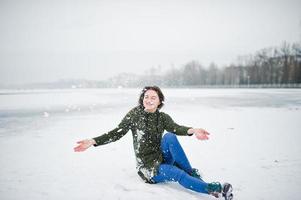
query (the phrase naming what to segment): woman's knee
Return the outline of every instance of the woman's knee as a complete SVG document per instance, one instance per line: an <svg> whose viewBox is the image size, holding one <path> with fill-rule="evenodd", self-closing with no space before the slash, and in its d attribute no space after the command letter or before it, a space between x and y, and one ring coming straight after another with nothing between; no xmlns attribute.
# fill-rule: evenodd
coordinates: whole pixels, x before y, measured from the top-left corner
<svg viewBox="0 0 301 200"><path fill-rule="evenodd" d="M166 134L162 137L166 140L171 141L177 140L177 138L175 134L170 132L169 132L165 133Z"/></svg>

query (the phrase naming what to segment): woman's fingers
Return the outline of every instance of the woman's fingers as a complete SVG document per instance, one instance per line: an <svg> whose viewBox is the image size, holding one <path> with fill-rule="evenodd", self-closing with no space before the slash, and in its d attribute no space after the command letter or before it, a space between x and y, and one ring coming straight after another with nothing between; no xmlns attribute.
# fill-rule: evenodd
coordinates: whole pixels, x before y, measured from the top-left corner
<svg viewBox="0 0 301 200"><path fill-rule="evenodd" d="M74 148L74 151L77 152L81 151L80 148L81 150L80 146L78 146Z"/></svg>
<svg viewBox="0 0 301 200"><path fill-rule="evenodd" d="M201 140L205 140L209 139L208 135L204 132L197 132L196 134L195 132L195 137L196 135L197 139Z"/></svg>
<svg viewBox="0 0 301 200"><path fill-rule="evenodd" d="M80 152L85 150L89 147L88 146L85 140L77 142L77 144L80 144L74 148L75 153L76 152Z"/></svg>
<svg viewBox="0 0 301 200"><path fill-rule="evenodd" d="M86 150L86 148L80 145L80 146L75 147L74 150L76 152L80 152Z"/></svg>
<svg viewBox="0 0 301 200"><path fill-rule="evenodd" d="M207 135L210 135L210 133L203 129L201 129L202 132Z"/></svg>

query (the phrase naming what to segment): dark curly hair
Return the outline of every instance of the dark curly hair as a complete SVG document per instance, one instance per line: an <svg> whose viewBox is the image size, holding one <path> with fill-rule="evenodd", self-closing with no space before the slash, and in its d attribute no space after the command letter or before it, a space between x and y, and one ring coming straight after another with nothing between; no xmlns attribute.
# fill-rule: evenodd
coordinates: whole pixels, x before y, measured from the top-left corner
<svg viewBox="0 0 301 200"><path fill-rule="evenodd" d="M164 100L165 98L161 90L158 86L145 86L141 92L138 103L140 106L144 108L143 103L144 96L146 91L151 90L155 91L158 95L160 101L160 105L158 106L158 110L162 108L164 104Z"/></svg>

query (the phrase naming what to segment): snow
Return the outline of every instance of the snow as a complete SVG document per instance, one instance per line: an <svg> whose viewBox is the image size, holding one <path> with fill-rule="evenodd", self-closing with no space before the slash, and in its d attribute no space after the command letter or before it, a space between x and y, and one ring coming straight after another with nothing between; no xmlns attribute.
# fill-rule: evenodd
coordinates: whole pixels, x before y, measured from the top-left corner
<svg viewBox="0 0 301 200"><path fill-rule="evenodd" d="M76 89L74 90L12 91L0 92L0 199L10 200L27 199L35 200L46 199L89 199L93 200L104 199L140 200L191 199L207 200L216 198L184 189L178 183L145 184L136 173L136 162L130 132L117 142L90 149L82 153L73 153L73 148L78 140L94 137L113 129L130 109L136 105L141 89ZM178 137L193 167L199 168L206 181L226 181L233 184L235 199L251 200L258 199L274 200L281 199L298 200L300 195L301 175L300 137L301 123L301 90L295 89L163 89L166 99L162 112L168 112L178 124L204 128L211 133L209 141L200 141L193 137Z"/></svg>

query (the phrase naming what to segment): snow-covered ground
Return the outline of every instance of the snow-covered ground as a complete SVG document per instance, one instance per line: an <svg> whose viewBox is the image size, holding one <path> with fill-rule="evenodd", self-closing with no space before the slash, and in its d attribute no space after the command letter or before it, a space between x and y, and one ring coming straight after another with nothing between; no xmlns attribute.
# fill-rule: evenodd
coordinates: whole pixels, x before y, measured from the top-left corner
<svg viewBox="0 0 301 200"><path fill-rule="evenodd" d="M130 108L137 104L140 89L84 89L82 90L52 90L0 91L0 199L9 200L29 199L34 200L49 199L53 200L64 199L79 200L83 199L96 200L100 199L143 200L160 200L171 199L175 200L198 199L207 200L215 198L184 189L176 183L150 185L142 182L136 173L131 134L127 135L117 142L91 149L82 153L73 152L76 141L97 136L115 127ZM301 122L301 90L295 89L162 89L166 97L166 105L162 110L170 114L179 124L205 128L212 134L209 141L199 141L192 137L179 137L182 144L193 166L200 169L206 181L225 181L233 183L235 199L246 200L281 200L285 199L296 200L300 198L301 172Z"/></svg>

